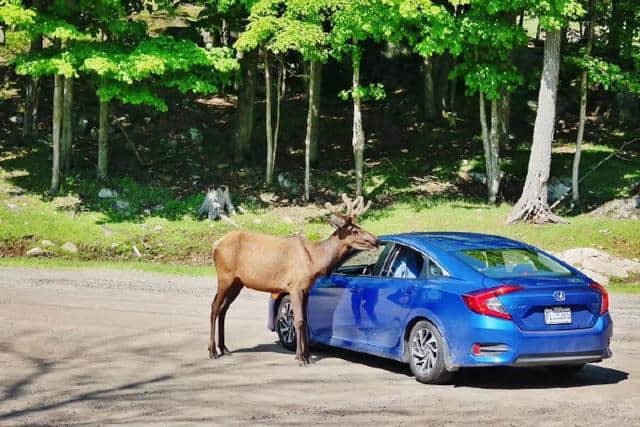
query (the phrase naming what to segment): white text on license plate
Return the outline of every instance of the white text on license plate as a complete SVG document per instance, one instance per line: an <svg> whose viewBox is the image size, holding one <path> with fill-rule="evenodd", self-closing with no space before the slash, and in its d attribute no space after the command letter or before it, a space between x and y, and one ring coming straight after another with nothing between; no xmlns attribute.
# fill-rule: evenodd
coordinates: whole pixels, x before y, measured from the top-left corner
<svg viewBox="0 0 640 427"><path fill-rule="evenodd" d="M570 308L560 307L554 307L552 308L546 308L544 311L545 323L550 325L555 324L570 324L572 321L571 312Z"/></svg>

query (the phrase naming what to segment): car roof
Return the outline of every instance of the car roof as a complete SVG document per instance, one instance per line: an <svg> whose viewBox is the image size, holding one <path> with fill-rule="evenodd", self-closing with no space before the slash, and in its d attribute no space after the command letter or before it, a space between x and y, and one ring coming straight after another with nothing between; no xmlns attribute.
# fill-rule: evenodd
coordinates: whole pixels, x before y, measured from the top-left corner
<svg viewBox="0 0 640 427"><path fill-rule="evenodd" d="M501 236L477 233L455 232L414 232L398 234L379 236L379 240L392 241L408 245L425 251L432 250L437 250L449 252L472 249L522 248L529 247L526 244Z"/></svg>

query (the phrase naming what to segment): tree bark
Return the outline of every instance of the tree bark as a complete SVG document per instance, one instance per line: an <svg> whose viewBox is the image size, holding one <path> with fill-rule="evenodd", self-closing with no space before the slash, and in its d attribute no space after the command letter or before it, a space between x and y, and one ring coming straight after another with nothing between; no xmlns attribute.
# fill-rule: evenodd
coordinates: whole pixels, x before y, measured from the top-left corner
<svg viewBox="0 0 640 427"><path fill-rule="evenodd" d="M486 103L484 95L481 91L479 94L480 110L480 120L482 132L482 140L485 160L486 178L488 201L491 204L495 204L499 190L501 175L499 159L500 133L500 123L499 104L498 100L491 100L491 127L490 131L487 124Z"/></svg>
<svg viewBox="0 0 640 427"><path fill-rule="evenodd" d="M352 81L353 116L352 143L355 163L356 181L356 197L362 195L363 183L364 146L365 144L361 113L361 100L359 94L360 64L360 54L354 46L352 56L353 72Z"/></svg>
<svg viewBox="0 0 640 427"><path fill-rule="evenodd" d="M28 82L25 89L25 110L23 116L23 137L26 142L30 142L33 141L36 130L39 102L40 82L40 78L29 78Z"/></svg>
<svg viewBox="0 0 640 427"><path fill-rule="evenodd" d="M622 0L611 0L612 7L611 18L610 17L609 28L608 49L612 56L619 56L620 52L621 36L621 32L623 31L624 19L624 9L621 4Z"/></svg>
<svg viewBox="0 0 640 427"><path fill-rule="evenodd" d="M108 178L108 145L109 123L108 119L109 115L109 106L108 102L100 100L99 109L99 121L98 144L98 153L97 176L98 180L106 181Z"/></svg>
<svg viewBox="0 0 640 427"><path fill-rule="evenodd" d="M273 174L275 170L275 163L279 138L279 132L281 121L281 107L282 101L286 92L286 68L283 62L279 62L278 71L278 75L276 85L277 98L276 111L276 123L274 131L273 144L273 150L271 160L271 173Z"/></svg>
<svg viewBox="0 0 640 427"><path fill-rule="evenodd" d="M307 133L310 146L309 160L311 164L315 164L317 161L319 153L319 134L321 91L323 64L318 61L311 61L309 73L309 113L307 123Z"/></svg>
<svg viewBox="0 0 640 427"><path fill-rule="evenodd" d="M60 160L61 164L61 170L65 172L69 170L71 166L72 148L72 125L73 87L73 79L68 77L64 78L63 93L63 108L62 127L61 150Z"/></svg>
<svg viewBox="0 0 640 427"><path fill-rule="evenodd" d="M424 114L424 120L428 122L434 121L436 117L436 107L434 87L434 78L433 80L434 71L433 56L425 56L423 59L423 74L424 96L424 104L423 108Z"/></svg>
<svg viewBox="0 0 640 427"><path fill-rule="evenodd" d="M512 223L521 219L530 222L540 223L551 222L563 222L563 220L550 212L548 205L548 181L550 172L551 154L551 146L554 134L557 92L559 80L561 30L547 30L544 46L544 52L543 67L538 99L538 108L534 127L533 140L526 178L522 195L508 216L507 222Z"/></svg>
<svg viewBox="0 0 640 427"><path fill-rule="evenodd" d="M50 193L53 195L57 194L60 188L60 155L61 135L63 108L63 93L64 77L61 75L55 75L54 80L53 111L53 120L52 127L53 133L52 138L53 144L52 167L52 176L50 189Z"/></svg>
<svg viewBox="0 0 640 427"><path fill-rule="evenodd" d="M40 78L29 78L25 90L25 108L23 116L23 136L26 142L30 142L33 140L37 121L39 101L40 83ZM40 36L30 42L30 52L42 51L42 37Z"/></svg>
<svg viewBox="0 0 640 427"><path fill-rule="evenodd" d="M240 162L244 160L250 152L251 146L251 140L254 124L254 105L257 69L257 52L245 52L243 57L240 59L241 83L238 95L238 118L236 136L235 161Z"/></svg>
<svg viewBox="0 0 640 427"><path fill-rule="evenodd" d="M305 167L304 190L304 200L307 201L310 199L311 175L311 165L317 158L318 149L319 123L320 91L321 81L322 63L318 61L311 61L309 69L308 102L309 104L308 109L306 130L305 143Z"/></svg>
<svg viewBox="0 0 640 427"><path fill-rule="evenodd" d="M579 168L581 157L582 147L586 117L588 84L588 77L586 68L581 73L580 94L579 121L576 143L576 149L573 162L572 171L572 199L574 204L578 204L580 200L579 189ZM585 57L589 57L592 49L593 39L593 12L595 4L595 0L589 0L588 5L588 11L590 18L587 30L587 43L585 51Z"/></svg>
<svg viewBox="0 0 640 427"><path fill-rule="evenodd" d="M438 109L440 113L440 117L442 117L442 113L449 111L448 98L448 94L449 80L448 76L451 70L452 58L450 54L446 53L440 57L438 73L438 85L436 90L437 96Z"/></svg>
<svg viewBox="0 0 640 427"><path fill-rule="evenodd" d="M272 114L272 81L269 58L269 54L265 50L264 55L265 90L265 126L267 147L266 154L266 171L265 180L267 185L272 184L273 172L272 167L273 145Z"/></svg>
<svg viewBox="0 0 640 427"><path fill-rule="evenodd" d="M491 102L491 128L489 138L489 151L485 155L485 160L487 171L488 200L491 205L496 203L499 190L501 174L499 159L499 149L501 141L501 115L499 111L499 100L493 99Z"/></svg>

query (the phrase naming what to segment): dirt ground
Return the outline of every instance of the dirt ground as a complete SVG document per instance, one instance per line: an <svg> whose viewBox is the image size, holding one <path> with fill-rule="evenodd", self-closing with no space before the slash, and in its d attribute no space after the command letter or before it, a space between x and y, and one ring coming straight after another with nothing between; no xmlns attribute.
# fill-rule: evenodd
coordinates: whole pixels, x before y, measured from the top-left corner
<svg viewBox="0 0 640 427"><path fill-rule="evenodd" d="M640 296L612 295L611 309L614 320L613 358L599 364L589 365L574 381L556 380L543 369L521 369L503 368L460 371L452 385L426 386L416 382L403 364L338 350L322 349L314 351L315 363L306 368L296 367L293 354L279 349L275 334L265 329L267 295L244 290L227 316L227 343L234 355L211 361L207 355L209 303L214 291L214 279L96 270L53 271L17 268L0 268L0 424L115 424L122 423L179 425L205 422L209 424L317 424L452 425L473 424L528 425L640 425Z"/></svg>

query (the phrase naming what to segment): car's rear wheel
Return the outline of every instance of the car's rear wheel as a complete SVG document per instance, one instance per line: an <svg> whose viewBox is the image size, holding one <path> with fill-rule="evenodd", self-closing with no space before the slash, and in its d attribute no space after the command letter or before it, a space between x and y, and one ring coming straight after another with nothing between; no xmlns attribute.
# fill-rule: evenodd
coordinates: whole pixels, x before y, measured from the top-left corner
<svg viewBox="0 0 640 427"><path fill-rule="evenodd" d="M284 348L292 351L296 351L296 335L293 312L290 298L287 294L281 300L278 306L276 318L276 328L280 343Z"/></svg>
<svg viewBox="0 0 640 427"><path fill-rule="evenodd" d="M571 364L569 365L562 365L548 366L547 368L550 373L556 376L567 377L571 377L576 375L584 369L585 364Z"/></svg>
<svg viewBox="0 0 640 427"><path fill-rule="evenodd" d="M453 376L452 372L447 371L445 361L445 346L444 339L436 327L431 323L427 321L418 321L410 332L408 342L408 357L411 370L417 381L427 384L442 384L448 382Z"/></svg>

